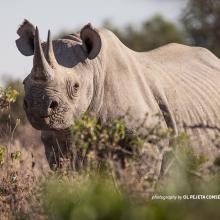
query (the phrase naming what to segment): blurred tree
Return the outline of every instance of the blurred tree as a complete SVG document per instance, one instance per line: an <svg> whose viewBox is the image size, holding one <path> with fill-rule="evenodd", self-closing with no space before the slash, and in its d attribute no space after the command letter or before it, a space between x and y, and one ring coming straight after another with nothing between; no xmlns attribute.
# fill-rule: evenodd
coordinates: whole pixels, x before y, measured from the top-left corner
<svg viewBox="0 0 220 220"><path fill-rule="evenodd" d="M165 20L162 16L158 15L156 15L149 20L145 21L142 25L140 29L137 29L135 26L129 25L124 29L120 30L112 25L110 22L106 21L103 26L113 31L119 38L122 42L130 48L137 51L145 51L153 49L171 42L179 43L183 43L184 41L184 35L182 31L175 26L175 24L169 21Z"/></svg>
<svg viewBox="0 0 220 220"><path fill-rule="evenodd" d="M164 19L161 15L157 15L148 20L147 20L142 24L140 29L133 25L128 25L122 28L119 28L113 24L108 20L103 23L103 27L104 27L114 32L119 38L122 42L130 48L137 51L145 51L153 49L171 42L179 43L183 43L185 38L184 33L173 23ZM56 39L64 36L75 31L62 30L61 32L56 35Z"/></svg>
<svg viewBox="0 0 220 220"><path fill-rule="evenodd" d="M208 48L218 56L220 57L220 0L188 0L188 3L182 15L182 21L184 25L188 38L192 45L200 46Z"/></svg>

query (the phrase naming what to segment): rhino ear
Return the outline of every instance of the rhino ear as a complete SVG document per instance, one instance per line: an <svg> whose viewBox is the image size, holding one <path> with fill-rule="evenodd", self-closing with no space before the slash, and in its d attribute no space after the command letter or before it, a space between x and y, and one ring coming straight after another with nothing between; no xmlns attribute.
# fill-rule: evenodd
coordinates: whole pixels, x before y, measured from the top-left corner
<svg viewBox="0 0 220 220"><path fill-rule="evenodd" d="M22 54L26 56L30 56L34 54L34 43L35 27L29 21L25 19L18 29L17 32L17 33L20 37L16 40L16 45L18 49Z"/></svg>
<svg viewBox="0 0 220 220"><path fill-rule="evenodd" d="M86 52L87 52L89 60L90 59L94 59L99 53L101 49L101 39L99 33L94 29L90 23L83 27L80 33L80 38L82 39L83 43L83 47Z"/></svg>

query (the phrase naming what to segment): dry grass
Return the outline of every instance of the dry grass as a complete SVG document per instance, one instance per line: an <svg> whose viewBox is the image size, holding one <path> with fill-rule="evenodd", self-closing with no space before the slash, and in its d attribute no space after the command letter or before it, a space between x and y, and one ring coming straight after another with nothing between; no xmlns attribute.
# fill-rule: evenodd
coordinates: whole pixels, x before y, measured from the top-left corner
<svg viewBox="0 0 220 220"><path fill-rule="evenodd" d="M48 164L45 157L43 145L40 141L39 137L39 133L33 129L30 125L24 125L17 128L14 132L12 138L12 132L9 136L3 135L0 140L1 149L5 149L4 157L0 169L0 212L1 220L8 219L31 219L30 215L32 212L32 206L31 202L32 198L36 185L41 177L47 173L49 169Z"/></svg>

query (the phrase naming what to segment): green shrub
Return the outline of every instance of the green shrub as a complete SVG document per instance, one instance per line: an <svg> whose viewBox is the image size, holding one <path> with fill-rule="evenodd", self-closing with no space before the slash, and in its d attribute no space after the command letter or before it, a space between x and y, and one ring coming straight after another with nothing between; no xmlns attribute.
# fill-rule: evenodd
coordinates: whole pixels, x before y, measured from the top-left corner
<svg viewBox="0 0 220 220"><path fill-rule="evenodd" d="M73 219L82 220L111 220L115 219L120 220L130 220L137 219L141 220L147 219L142 205L138 205L131 201L127 195L121 191L119 193L116 188L113 181L103 176L94 175L96 176L82 176L71 181L57 181L59 180L52 181L47 184L45 198L45 207L50 219L64 219L69 220Z"/></svg>
<svg viewBox="0 0 220 220"><path fill-rule="evenodd" d="M72 135L72 146L71 148L74 154L77 154L80 159L81 157L81 165L89 164L90 166L95 165L94 169L101 165L106 166L109 161L115 161L119 162L125 166L125 164L130 158L134 158L138 156L138 153L141 149L143 145L143 140L139 135L133 134L127 135L127 131L123 119L114 120L113 122L103 126L101 126L97 119L87 114L86 113L83 117L75 122L71 129Z"/></svg>
<svg viewBox="0 0 220 220"><path fill-rule="evenodd" d="M44 203L44 210L45 208L47 218L57 220L65 219L68 220L130 220L147 220L167 220L171 219L175 220L182 219L192 220L198 217L202 220L206 220L207 218L218 219L219 215L218 210L219 203L218 200L189 200L184 197L180 200L142 200L140 197L132 198L127 192L117 188L114 181L105 176L87 172L83 174L78 174L75 176L69 176L68 178L58 177L53 178L48 181L43 191ZM205 184L207 189L200 192L198 190L190 193L196 195L207 195L211 194L216 195L220 195L220 180L219 178ZM177 191L173 194L166 192L155 193L163 196L170 195L179 195L183 196L188 194L187 188L185 192Z"/></svg>

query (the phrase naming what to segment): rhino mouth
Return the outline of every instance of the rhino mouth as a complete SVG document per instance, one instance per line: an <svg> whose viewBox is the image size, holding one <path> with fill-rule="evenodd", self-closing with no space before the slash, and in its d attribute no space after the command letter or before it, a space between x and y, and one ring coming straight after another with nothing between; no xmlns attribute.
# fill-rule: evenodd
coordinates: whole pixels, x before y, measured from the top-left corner
<svg viewBox="0 0 220 220"><path fill-rule="evenodd" d="M25 108L27 117L32 126L38 130L58 130L62 128L67 126L67 124L69 125L67 118L68 114L66 116L66 114L69 110L68 106L63 105L61 106L60 104L59 108L53 109L55 110L51 109L47 112L43 111L43 113L39 108L37 109L32 110L32 111L26 109Z"/></svg>
<svg viewBox="0 0 220 220"><path fill-rule="evenodd" d="M54 121L56 117L56 113L52 113L54 114L44 115L39 115L36 117L29 115L29 120L33 127L35 127L35 128L40 130L43 129L47 128L49 129L51 127L52 123L52 121Z"/></svg>
<svg viewBox="0 0 220 220"><path fill-rule="evenodd" d="M53 114L45 115L40 115L37 117L29 117L29 120L33 127L39 130L59 130L64 128L62 127L67 127L65 119L65 117L63 117L63 114L51 113Z"/></svg>
<svg viewBox="0 0 220 220"><path fill-rule="evenodd" d="M49 115L40 116L41 121L42 119L41 123L45 124L43 125L51 126L52 124L52 120L53 122L56 117L56 113L54 113Z"/></svg>
<svg viewBox="0 0 220 220"><path fill-rule="evenodd" d="M49 115L43 115L39 117L42 119L44 119L52 117L57 114L54 113Z"/></svg>

